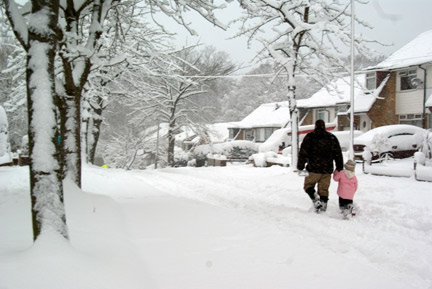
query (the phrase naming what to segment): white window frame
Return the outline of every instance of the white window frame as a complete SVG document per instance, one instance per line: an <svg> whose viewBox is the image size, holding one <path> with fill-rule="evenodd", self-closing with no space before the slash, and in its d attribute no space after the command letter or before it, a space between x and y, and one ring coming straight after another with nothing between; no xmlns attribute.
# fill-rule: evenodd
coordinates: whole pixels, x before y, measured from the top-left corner
<svg viewBox="0 0 432 289"><path fill-rule="evenodd" d="M265 135L265 129L263 128L256 128L255 131L255 136L256 142L264 142L266 140Z"/></svg>
<svg viewBox="0 0 432 289"><path fill-rule="evenodd" d="M245 129L244 132L244 140L254 141L255 139L255 130L253 129Z"/></svg>
<svg viewBox="0 0 432 289"><path fill-rule="evenodd" d="M376 72L368 72L370 73L366 73L366 86L367 90L372 90L376 89Z"/></svg>
<svg viewBox="0 0 432 289"><path fill-rule="evenodd" d="M408 124L417 126L422 127L423 122L422 115L423 114L407 114L403 115L399 115L399 123L402 124Z"/></svg>
<svg viewBox="0 0 432 289"><path fill-rule="evenodd" d="M274 128L265 128L265 140L266 140L272 135L275 130Z"/></svg>
<svg viewBox="0 0 432 289"><path fill-rule="evenodd" d="M339 105L337 108L337 113L340 114L346 114L348 111L348 105Z"/></svg>
<svg viewBox="0 0 432 289"><path fill-rule="evenodd" d="M330 114L330 112L328 110L324 109L317 109L315 112L315 121L321 119L325 121L326 123L329 122ZM321 117L321 114L323 114L323 117Z"/></svg>
<svg viewBox="0 0 432 289"><path fill-rule="evenodd" d="M400 82L399 86L401 91L413 90L417 88L411 83L412 79L417 77L417 70L415 69L409 69L411 70L400 71L399 74L399 82ZM407 80L402 80L405 79Z"/></svg>

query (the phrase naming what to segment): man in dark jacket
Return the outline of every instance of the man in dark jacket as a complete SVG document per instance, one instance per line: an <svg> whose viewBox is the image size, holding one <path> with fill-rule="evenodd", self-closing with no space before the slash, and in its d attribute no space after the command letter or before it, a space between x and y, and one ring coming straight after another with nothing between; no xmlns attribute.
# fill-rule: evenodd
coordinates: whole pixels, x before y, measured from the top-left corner
<svg viewBox="0 0 432 289"><path fill-rule="evenodd" d="M309 174L305 177L304 188L305 191L313 201L316 211L326 211L328 199L329 194L328 189L330 184L331 176L333 172L333 160L336 165L336 170L340 171L343 170L343 158L341 148L338 139L331 133L325 130L325 122L322 120L317 120L315 124L315 130L306 135L301 145L297 166L298 171L304 170L306 163L306 169ZM315 185L318 184L318 192L315 191Z"/></svg>

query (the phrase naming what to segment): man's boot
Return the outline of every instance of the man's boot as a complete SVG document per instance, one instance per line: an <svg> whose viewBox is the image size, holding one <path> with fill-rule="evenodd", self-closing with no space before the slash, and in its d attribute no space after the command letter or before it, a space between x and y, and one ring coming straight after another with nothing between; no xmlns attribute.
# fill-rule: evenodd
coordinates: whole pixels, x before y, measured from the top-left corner
<svg viewBox="0 0 432 289"><path fill-rule="evenodd" d="M320 196L321 206L320 211L325 212L327 208L328 198L327 196Z"/></svg>
<svg viewBox="0 0 432 289"><path fill-rule="evenodd" d="M316 192L314 188L312 187L307 189L306 188L306 193L308 194L312 201L315 209L318 212L321 208L322 207L322 203L319 196Z"/></svg>

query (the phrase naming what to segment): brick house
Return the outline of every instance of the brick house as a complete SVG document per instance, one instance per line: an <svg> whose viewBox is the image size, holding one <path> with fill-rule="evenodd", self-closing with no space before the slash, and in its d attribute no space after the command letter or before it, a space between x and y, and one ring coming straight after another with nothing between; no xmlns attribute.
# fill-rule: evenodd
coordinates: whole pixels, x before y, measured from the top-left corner
<svg viewBox="0 0 432 289"><path fill-rule="evenodd" d="M337 80L324 87L307 99L301 99L296 102L300 112L300 126L315 124L315 120L322 119L327 123L333 123L337 124L338 130L349 130L350 126L349 118L350 110L350 98L351 92L350 81L350 77L344 77ZM389 77L384 77L379 87L369 90L366 87L366 73L355 75L354 94L354 113L355 117L354 124L356 130L366 131L371 129L373 124L370 113L376 110L380 99L379 95L383 92L385 85L390 80Z"/></svg>
<svg viewBox="0 0 432 289"><path fill-rule="evenodd" d="M375 66L367 68L363 73L356 75L354 94L354 121L355 129L366 131L379 126L394 124L410 124L429 129L432 128L432 96L432 30L423 33L391 55L385 60ZM350 77L336 80L327 87L322 89L308 99L297 101L302 120L301 125L313 124L316 119L321 118L328 122L335 121L338 125L338 130L345 130L349 128L350 91L349 87Z"/></svg>

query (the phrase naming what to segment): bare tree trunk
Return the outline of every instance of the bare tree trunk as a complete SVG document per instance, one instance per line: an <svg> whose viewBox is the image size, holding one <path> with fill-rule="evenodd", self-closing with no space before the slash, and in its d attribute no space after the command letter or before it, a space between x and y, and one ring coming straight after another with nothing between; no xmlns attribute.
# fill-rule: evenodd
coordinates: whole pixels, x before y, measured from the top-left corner
<svg viewBox="0 0 432 289"><path fill-rule="evenodd" d="M89 134L88 132L90 128L91 130L91 118L84 118L82 121L81 125L82 129L81 134L81 144L82 152L81 150L82 159L87 163L89 163L89 155L88 157L89 149L89 144L90 146L89 139Z"/></svg>
<svg viewBox="0 0 432 289"><path fill-rule="evenodd" d="M174 127L174 123L171 123L170 121L168 132L168 156L167 158L168 166L174 166L174 152L175 144Z"/></svg>
<svg viewBox="0 0 432 289"><path fill-rule="evenodd" d="M81 154L81 103L84 86L87 83L92 65L91 59L87 57L77 59L73 64L69 56L60 53L63 65L65 93L62 98L66 111L64 111L66 123L61 125L65 127L65 135L63 135L64 142L65 170L66 176L73 180L81 188L82 157ZM82 15L79 14L83 11L76 11L72 1L69 1L65 11L67 23L66 27L66 31L70 33L78 33L79 29L78 24L78 20ZM92 12L91 23L100 25L102 6L100 0L89 1L93 3L92 8ZM87 48L95 48L102 32L98 29L90 32ZM74 46L75 39L71 39L69 45Z"/></svg>
<svg viewBox="0 0 432 289"><path fill-rule="evenodd" d="M94 164L95 160L97 146L100 136L100 130L102 122L102 119L93 119L93 124L91 132L92 137L92 141L89 150L89 155L88 155L90 164L91 163Z"/></svg>
<svg viewBox="0 0 432 289"><path fill-rule="evenodd" d="M99 108L93 108L92 106L93 113L93 117L89 123L87 130L88 137L87 138L87 154L88 162L92 164L94 164L97 146L99 139L100 135L100 131L103 119L102 120L103 104L102 105L103 100L100 100L100 104Z"/></svg>

